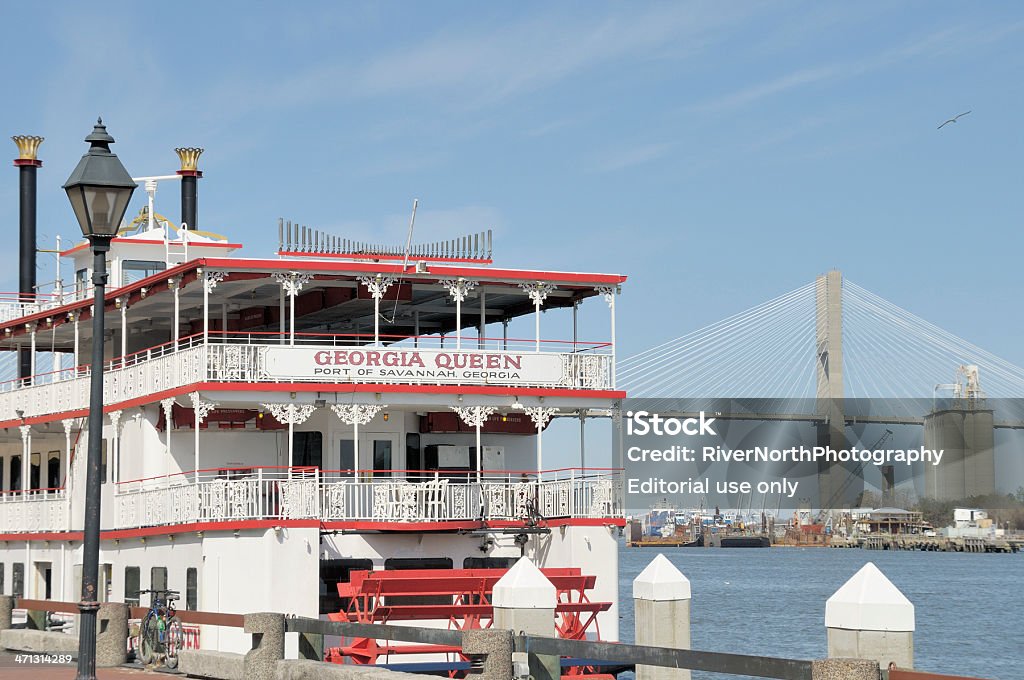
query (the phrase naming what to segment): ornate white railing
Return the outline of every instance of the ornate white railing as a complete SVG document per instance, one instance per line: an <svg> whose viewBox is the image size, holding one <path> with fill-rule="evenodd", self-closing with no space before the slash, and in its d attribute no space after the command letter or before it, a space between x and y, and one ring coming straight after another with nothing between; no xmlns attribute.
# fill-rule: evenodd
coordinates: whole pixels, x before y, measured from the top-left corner
<svg viewBox="0 0 1024 680"><path fill-rule="evenodd" d="M221 382L274 383L284 380L290 382L324 382L324 377L268 377L265 361L267 348L279 346L226 343L211 343L182 348L176 352L167 347L154 351L133 355L122 362L116 360L104 373L104 403L112 404L198 382ZM0 420L12 420L20 417L27 418L88 408L89 393L89 369L75 369L52 375L49 383L26 386L12 385L8 390L0 393ZM547 383L542 386L576 389L611 389L612 355L579 352L575 353L549 353L559 357L562 363L561 377L556 384ZM419 380L415 378L375 378L366 382L405 384L434 384L433 380ZM486 384L506 385L498 378Z"/></svg>
<svg viewBox="0 0 1024 680"><path fill-rule="evenodd" d="M67 531L70 527L70 502L64 490L7 494L0 494L0 532L5 533L57 531Z"/></svg>
<svg viewBox="0 0 1024 680"><path fill-rule="evenodd" d="M621 516L612 475L549 481L496 481L468 482L461 480L433 479L418 482L395 479L360 480L322 477L317 473L290 479L256 470L249 477L203 480L146 488L141 484L115 494L115 529L217 521L312 519L324 521L350 521L410 523L480 520L511 520L569 518L615 518Z"/></svg>

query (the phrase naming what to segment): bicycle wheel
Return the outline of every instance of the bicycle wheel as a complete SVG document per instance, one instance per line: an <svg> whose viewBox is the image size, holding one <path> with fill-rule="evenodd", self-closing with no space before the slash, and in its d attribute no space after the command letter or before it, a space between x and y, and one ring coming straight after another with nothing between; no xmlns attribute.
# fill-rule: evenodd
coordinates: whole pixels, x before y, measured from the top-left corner
<svg viewBox="0 0 1024 680"><path fill-rule="evenodd" d="M179 618L174 616L167 622L164 639L165 655L164 665L168 668L173 669L177 667L178 663L178 654L184 645L184 634L182 624Z"/></svg>
<svg viewBox="0 0 1024 680"><path fill-rule="evenodd" d="M154 617L150 614L145 618L140 626L140 630L137 647L139 660L145 665L150 665L155 661L158 638L157 623Z"/></svg>

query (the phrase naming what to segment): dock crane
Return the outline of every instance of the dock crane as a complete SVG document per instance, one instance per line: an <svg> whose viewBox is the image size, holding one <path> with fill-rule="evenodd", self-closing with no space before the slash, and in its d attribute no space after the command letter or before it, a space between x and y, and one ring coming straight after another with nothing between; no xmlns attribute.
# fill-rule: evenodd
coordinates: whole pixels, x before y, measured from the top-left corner
<svg viewBox="0 0 1024 680"><path fill-rule="evenodd" d="M861 475L867 462L862 460L852 472L835 496L837 498L842 497L851 483ZM886 443L893 435L892 429L886 429L883 435L871 445L870 450L874 450ZM825 516L834 508L822 508L819 514L819 521L825 518L825 524L829 526L831 518Z"/></svg>

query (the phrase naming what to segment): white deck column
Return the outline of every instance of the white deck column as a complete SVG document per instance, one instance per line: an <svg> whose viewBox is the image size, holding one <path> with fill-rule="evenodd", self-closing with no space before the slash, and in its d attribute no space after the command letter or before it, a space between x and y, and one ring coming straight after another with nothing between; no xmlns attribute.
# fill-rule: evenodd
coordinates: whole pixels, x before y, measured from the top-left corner
<svg viewBox="0 0 1024 680"><path fill-rule="evenodd" d="M609 307L610 313L610 333L611 355L611 387L614 389L616 385L616 368L615 364L616 350L616 327L615 302L618 291L617 287L610 287L597 287L596 289L604 298Z"/></svg>
<svg viewBox="0 0 1024 680"><path fill-rule="evenodd" d="M285 333L286 329L285 314L285 294L283 286L279 292L279 344L285 344Z"/></svg>
<svg viewBox="0 0 1024 680"><path fill-rule="evenodd" d="M71 472L72 451L71 444L71 432L76 419L63 419L62 423L65 435L65 446L64 487L66 492L70 492L72 483Z"/></svg>
<svg viewBox="0 0 1024 680"><path fill-rule="evenodd" d="M179 296L182 277L173 277L168 279L168 283L169 287L173 288L174 306L174 313L172 323L170 342L173 342L174 351L178 352L178 342L180 331L180 301Z"/></svg>
<svg viewBox="0 0 1024 680"><path fill-rule="evenodd" d="M479 309L480 313L478 336L478 349L485 349L486 310L486 291L482 287L479 294L480 305Z"/></svg>
<svg viewBox="0 0 1024 680"><path fill-rule="evenodd" d="M469 292L477 286L477 282L473 281L469 281L461 277L457 279L446 279L439 282L448 289L449 293L456 303L456 350L461 349L462 343L462 322L461 318L462 304Z"/></svg>
<svg viewBox="0 0 1024 680"><path fill-rule="evenodd" d="M496 407L476 406L470 407L451 407L466 424L475 428L476 456L476 480L479 485L481 481L482 458L481 435L481 428L488 419L497 409Z"/></svg>
<svg viewBox="0 0 1024 680"><path fill-rule="evenodd" d="M868 562L827 600L825 610L829 658L859 658L877 661L883 669L894 663L901 669L913 669L913 636L915 628L915 613L913 604L885 576L873 563Z"/></svg>
<svg viewBox="0 0 1024 680"><path fill-rule="evenodd" d="M313 276L299 272L293 271L286 273L280 273L274 274L274 278L281 286L283 292L289 297L289 345L294 345L295 341L295 298L305 284L312 280Z"/></svg>
<svg viewBox="0 0 1024 680"><path fill-rule="evenodd" d="M540 481L543 467L542 446L542 434L543 430L553 415L559 410L556 408L547 408L540 406L536 407L526 407L525 411L535 425L537 430L536 463L538 479Z"/></svg>
<svg viewBox="0 0 1024 680"><path fill-rule="evenodd" d="M60 380L62 376L60 374L62 369L61 354L56 351L55 344L55 338L56 324L51 323L51 344L52 366L52 372L50 382Z"/></svg>
<svg viewBox="0 0 1024 680"><path fill-rule="evenodd" d="M381 409L387 408L387 404L374 404L370 405L358 404L334 404L330 407L344 424L353 426L354 430L353 449L353 477L358 481L360 468L359 453L359 425L369 423Z"/></svg>
<svg viewBox="0 0 1024 680"><path fill-rule="evenodd" d="M120 364L123 368L125 364L125 358L127 354L127 337L128 333L127 322L128 296L121 296L115 301L120 310L120 318L121 322L120 333L120 355L121 359Z"/></svg>
<svg viewBox="0 0 1024 680"><path fill-rule="evenodd" d="M316 408L313 404L279 403L269 403L262 405L270 410L275 419L288 425L288 475L290 479L294 463L294 425L304 423L312 414Z"/></svg>
<svg viewBox="0 0 1024 680"><path fill-rule="evenodd" d="M31 446L31 425L20 425L19 429L22 441L22 459L21 463L22 471L22 481L21 485L22 495L22 500L27 499L28 495L26 492L30 487L30 468L29 461Z"/></svg>
<svg viewBox="0 0 1024 680"><path fill-rule="evenodd" d="M200 458L199 433L201 424L209 413L216 405L215 403L202 400L199 391L190 394L190 398L192 402L194 411L194 469L193 474L195 482L199 482Z"/></svg>
<svg viewBox="0 0 1024 680"><path fill-rule="evenodd" d="M385 295L387 291L397 280L395 277L378 274L373 277L364 276L358 277L358 281L367 288L374 300L374 346L380 346L379 324L380 310L380 301Z"/></svg>
<svg viewBox="0 0 1024 680"><path fill-rule="evenodd" d="M555 610L557 599L556 588L540 570L526 557L521 557L504 576L495 583L492 593L493 615L493 628L506 629L538 636L555 637ZM537 680L558 680L561 675L558 656L546 657L531 655L528 662L526 653L513 653L513 662L521 667L529 663L529 674Z"/></svg>
<svg viewBox="0 0 1024 680"><path fill-rule="evenodd" d="M531 284L521 283L520 286L528 295L534 305L535 311L535 351L540 353L540 318L541 306L549 294L555 290L555 286L539 281Z"/></svg>
<svg viewBox="0 0 1024 680"><path fill-rule="evenodd" d="M171 439L171 433L173 429L173 407L175 403L175 399L170 397L161 400L161 406L164 412L165 424L165 472L164 470L165 479L169 477L170 467L170 462L172 458Z"/></svg>
<svg viewBox="0 0 1024 680"><path fill-rule="evenodd" d="M36 380L36 326L34 323L28 325L30 332L30 366L29 379L28 383L31 385L35 384Z"/></svg>
<svg viewBox="0 0 1024 680"><path fill-rule="evenodd" d="M586 467L586 454L585 433L586 409L580 409L579 415L580 423L580 469L585 471Z"/></svg>
<svg viewBox="0 0 1024 680"><path fill-rule="evenodd" d="M461 312L462 296L456 296L456 323L455 327L456 337L456 350L460 350L462 341L462 333Z"/></svg>
<svg viewBox="0 0 1024 680"><path fill-rule="evenodd" d="M225 279L226 273L222 271L204 271L202 275L203 287L203 344L209 344L209 317L210 313L209 306L209 297L211 292L216 288L217 284Z"/></svg>
<svg viewBox="0 0 1024 680"><path fill-rule="evenodd" d="M74 330L73 363L74 363L74 374L77 378L78 373L79 359L79 345L80 341L79 328L79 320L81 313L80 309L69 313L69 315L73 320Z"/></svg>
<svg viewBox="0 0 1024 680"><path fill-rule="evenodd" d="M120 440L120 420L123 412L119 410L108 413L113 431L111 443L112 444L109 458L110 478L116 489L116 484L119 479L119 462Z"/></svg>
<svg viewBox="0 0 1024 680"><path fill-rule="evenodd" d="M572 307L572 327L573 331L572 340L572 350L574 354L577 351L578 337L578 314L580 302L579 300L574 300Z"/></svg>
<svg viewBox="0 0 1024 680"><path fill-rule="evenodd" d="M690 627L691 586L688 580L663 554L659 554L633 581L633 592L635 619L635 644L672 649L690 649L691 642ZM691 670L638 665L635 672L637 680L690 680Z"/></svg>

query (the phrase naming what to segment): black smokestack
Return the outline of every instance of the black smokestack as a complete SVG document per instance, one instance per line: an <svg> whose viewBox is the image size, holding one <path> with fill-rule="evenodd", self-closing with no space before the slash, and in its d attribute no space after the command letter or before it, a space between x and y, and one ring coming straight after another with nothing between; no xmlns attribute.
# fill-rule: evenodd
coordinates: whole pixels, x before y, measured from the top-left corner
<svg viewBox="0 0 1024 680"><path fill-rule="evenodd" d="M197 189L198 179L202 177L202 172L198 170L198 158L205 151L201 148L184 147L175 149L181 164L181 168L177 173L181 178L181 220L190 229L194 230L198 229L198 193Z"/></svg>
<svg viewBox="0 0 1024 680"><path fill-rule="evenodd" d="M14 165L19 168L19 210L20 220L19 267L19 296L22 302L35 302L36 298L37 201L37 169L43 164L36 156L44 137L18 135L11 137L19 149L19 157L14 160ZM31 370L31 358L30 349L22 348L19 353L19 378L29 377Z"/></svg>

